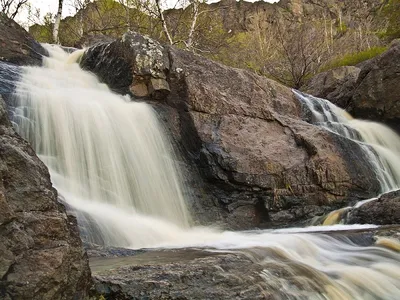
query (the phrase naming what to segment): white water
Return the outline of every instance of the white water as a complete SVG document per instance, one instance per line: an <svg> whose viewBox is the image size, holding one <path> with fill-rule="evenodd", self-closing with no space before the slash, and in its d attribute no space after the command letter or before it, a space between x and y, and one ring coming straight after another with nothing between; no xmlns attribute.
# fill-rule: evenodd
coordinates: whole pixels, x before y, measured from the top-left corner
<svg viewBox="0 0 400 300"><path fill-rule="evenodd" d="M53 184L70 205L80 204L76 199L85 199L94 206L102 204L112 205L129 212L136 212L156 216L183 227L188 227L190 222L178 174L170 146L161 129L156 116L151 107L143 103L127 102L129 99L113 94L90 73L82 71L74 61L78 58L79 52L75 53L70 56L58 47L46 46L52 57L44 59L44 68L32 67L26 68L16 91L18 102L14 121L20 134L30 141L36 151L49 168ZM112 244L118 243L118 230L110 226L102 231L103 238Z"/></svg>
<svg viewBox="0 0 400 300"><path fill-rule="evenodd" d="M382 247L360 247L347 240L338 240L323 234L274 231L234 232L223 232L209 228L189 227L189 217L186 209L178 173L175 168L169 144L160 128L152 110L146 104L129 103L122 97L113 94L93 76L83 71L74 62L80 53L69 57L59 49L47 46L52 58L45 59L45 68L25 68L16 93L18 104L14 118L16 128L33 146L50 170L52 180L65 201L77 210L83 221L94 222L103 242L107 245L135 248L152 247L198 247L235 250L244 252L266 268L260 275L267 281L286 279L269 272L269 264L278 263L295 275L304 276L293 265L301 265L313 274L311 280L319 279L313 285L320 293L312 299L398 299L400 295L400 254ZM282 283L281 290L297 299L292 286Z"/></svg>
<svg viewBox="0 0 400 300"><path fill-rule="evenodd" d="M294 90L293 92L302 103L306 105L312 114L312 123L323 127L330 131L357 142L361 147L371 163L374 167L374 171L380 183L382 193L400 188L400 138L395 132L385 125L374 122L354 119L345 111L326 100L307 95Z"/></svg>

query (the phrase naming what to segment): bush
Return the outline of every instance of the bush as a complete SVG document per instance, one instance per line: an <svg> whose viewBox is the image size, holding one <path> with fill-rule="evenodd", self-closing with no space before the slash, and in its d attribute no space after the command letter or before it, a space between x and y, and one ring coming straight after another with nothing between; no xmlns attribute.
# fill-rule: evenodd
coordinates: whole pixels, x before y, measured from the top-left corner
<svg viewBox="0 0 400 300"><path fill-rule="evenodd" d="M364 61L372 58L378 55L379 55L388 49L388 48L389 47L386 46L382 47L373 47L369 49L360 52L347 54L340 58L334 60L329 63L323 67L321 71L324 71L343 66L353 66L358 64Z"/></svg>

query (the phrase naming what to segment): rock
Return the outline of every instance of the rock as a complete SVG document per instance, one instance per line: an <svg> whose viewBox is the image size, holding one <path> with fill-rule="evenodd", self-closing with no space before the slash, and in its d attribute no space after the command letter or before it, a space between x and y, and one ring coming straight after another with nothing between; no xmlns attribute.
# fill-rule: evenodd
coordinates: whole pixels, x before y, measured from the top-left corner
<svg viewBox="0 0 400 300"><path fill-rule="evenodd" d="M350 104L353 92L361 69L355 66L343 66L324 72L318 74L311 79L306 85L301 88L302 91L317 97L326 99L338 106L346 109Z"/></svg>
<svg viewBox="0 0 400 300"><path fill-rule="evenodd" d="M165 81L168 68L168 60L164 49L161 45L149 38L133 32L128 32L120 39L110 43L102 43L89 48L82 57L80 64L83 68L94 72L115 91L125 94L130 92L137 97L154 97L156 100L160 95L165 96L169 93L168 83Z"/></svg>
<svg viewBox="0 0 400 300"><path fill-rule="evenodd" d="M0 13L0 61L6 62L18 65L42 65L42 56L47 56L48 54L46 50L38 43L20 26L14 21L8 18L2 13Z"/></svg>
<svg viewBox="0 0 400 300"><path fill-rule="evenodd" d="M117 259L99 259L91 261L91 266L94 270L94 295L101 295L107 299L117 299L121 300L130 299L215 299L288 299L288 291L282 287L282 281L278 277L285 278L286 282L298 287L302 284L279 263L270 262L263 265L251 259L250 254L254 257L259 253L257 249L246 250L245 253L217 253L188 249L173 250L149 252L129 258ZM314 290L304 287L289 294L299 296L303 293L319 294ZM262 272L264 268L269 279L265 280ZM308 289L307 293L301 290Z"/></svg>
<svg viewBox="0 0 400 300"><path fill-rule="evenodd" d="M379 225L400 224L400 190L395 191L384 194L377 199L364 204L361 206L352 210L349 214L346 223L349 224L375 224Z"/></svg>
<svg viewBox="0 0 400 300"><path fill-rule="evenodd" d="M146 250L131 256L117 257L94 257L90 259L90 263L95 283L92 292L94 296L120 300L133 299L252 299L319 299L330 295L322 290L327 286L321 283L321 277L316 269L309 265L292 261L288 250L273 246L268 248L256 247L225 252L194 249ZM398 246L395 241L399 236L399 226L383 227L379 228L356 230L323 232L313 236L336 239L364 247L374 245L389 248ZM303 242L307 241L307 234L303 234ZM303 251L310 249L305 242Z"/></svg>
<svg viewBox="0 0 400 300"><path fill-rule="evenodd" d="M204 224L217 222L223 226L236 229L253 228L257 226L286 226L341 207L348 202L375 196L379 190L379 184L372 174L370 163L356 143L340 137L304 121L302 108L290 89L273 81L244 70L227 67L197 55L170 47L163 47L147 38L139 38L137 34L127 33L121 40L88 48L82 59L83 67L95 73L114 90L125 91L137 86L137 82L145 82L149 92L150 82L166 80L170 91L145 98L158 112L182 157L180 164L187 185L192 193L189 198L197 220ZM162 89L167 90L167 85L159 84Z"/></svg>
<svg viewBox="0 0 400 300"><path fill-rule="evenodd" d="M364 64L361 70L353 95L350 106L350 111L355 117L360 118L374 120L386 123L395 129L400 133L400 103L399 99L400 89L400 42L395 42L386 52Z"/></svg>
<svg viewBox="0 0 400 300"><path fill-rule="evenodd" d="M93 35L89 34L88 35L84 35L80 40L75 43L74 47L79 48L85 48L93 46L99 44L111 42L115 40L115 39L109 36L102 34L97 34Z"/></svg>
<svg viewBox="0 0 400 300"><path fill-rule="evenodd" d="M57 191L52 187L48 170L36 155L30 145L14 132L7 115L4 101L0 97L0 246L0 299L87 299L90 282L90 273L87 256L82 247L75 218L66 214L63 206L57 202Z"/></svg>
<svg viewBox="0 0 400 300"><path fill-rule="evenodd" d="M400 104L399 100L400 88L400 41L395 41L387 51L380 55L367 61L361 63L356 67L348 66L342 67L318 74L305 86L301 88L301 90L318 97L324 98L345 109L355 117L363 119L372 120L385 123L400 133Z"/></svg>

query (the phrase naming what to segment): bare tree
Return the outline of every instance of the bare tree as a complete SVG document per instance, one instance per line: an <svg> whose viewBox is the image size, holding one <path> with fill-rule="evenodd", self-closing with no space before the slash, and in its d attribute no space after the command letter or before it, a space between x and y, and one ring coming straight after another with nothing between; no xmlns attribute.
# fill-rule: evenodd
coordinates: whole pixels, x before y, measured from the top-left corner
<svg viewBox="0 0 400 300"><path fill-rule="evenodd" d="M24 5L26 5L28 0L0 0L0 11L9 17L9 18L14 19L20 10Z"/></svg>
<svg viewBox="0 0 400 300"><path fill-rule="evenodd" d="M59 44L59 28L61 20L62 10L63 4L63 0L59 0L57 13L53 30L53 40L54 42Z"/></svg>
<svg viewBox="0 0 400 300"><path fill-rule="evenodd" d="M171 45L174 43L171 37L167 24L165 20L163 9L162 10L160 0L156 0L156 3L157 13L162 25L163 31L165 35L168 40L168 41Z"/></svg>
<svg viewBox="0 0 400 300"><path fill-rule="evenodd" d="M315 74L323 63L327 51L325 43L325 37L323 28L320 29L314 24L301 23L294 26L286 26L284 33L282 27L278 25L276 34L277 42L277 53L276 57L272 57L270 61L265 64L263 72L268 76L286 85L296 88L301 87L309 77Z"/></svg>

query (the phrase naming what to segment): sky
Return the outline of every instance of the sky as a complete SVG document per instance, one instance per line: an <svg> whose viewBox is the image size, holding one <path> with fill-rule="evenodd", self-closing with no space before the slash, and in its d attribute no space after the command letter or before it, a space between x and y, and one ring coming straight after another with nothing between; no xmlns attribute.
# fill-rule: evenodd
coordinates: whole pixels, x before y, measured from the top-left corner
<svg viewBox="0 0 400 300"><path fill-rule="evenodd" d="M56 13L58 5L58 0L29 0L29 2L33 8L39 8L41 16L42 18L46 13L50 12L54 14ZM64 0L62 17L64 17L75 14L75 10L71 4L74 0ZM17 16L16 21L22 24L26 25L28 21L27 18L28 14L27 11L23 11ZM177 0L165 0L169 7L173 7ZM278 0L265 0L265 2L269 2L271 3L280 1ZM208 3L213 2L218 2L218 0L209 0ZM254 2L257 0L244 0L250 2Z"/></svg>

